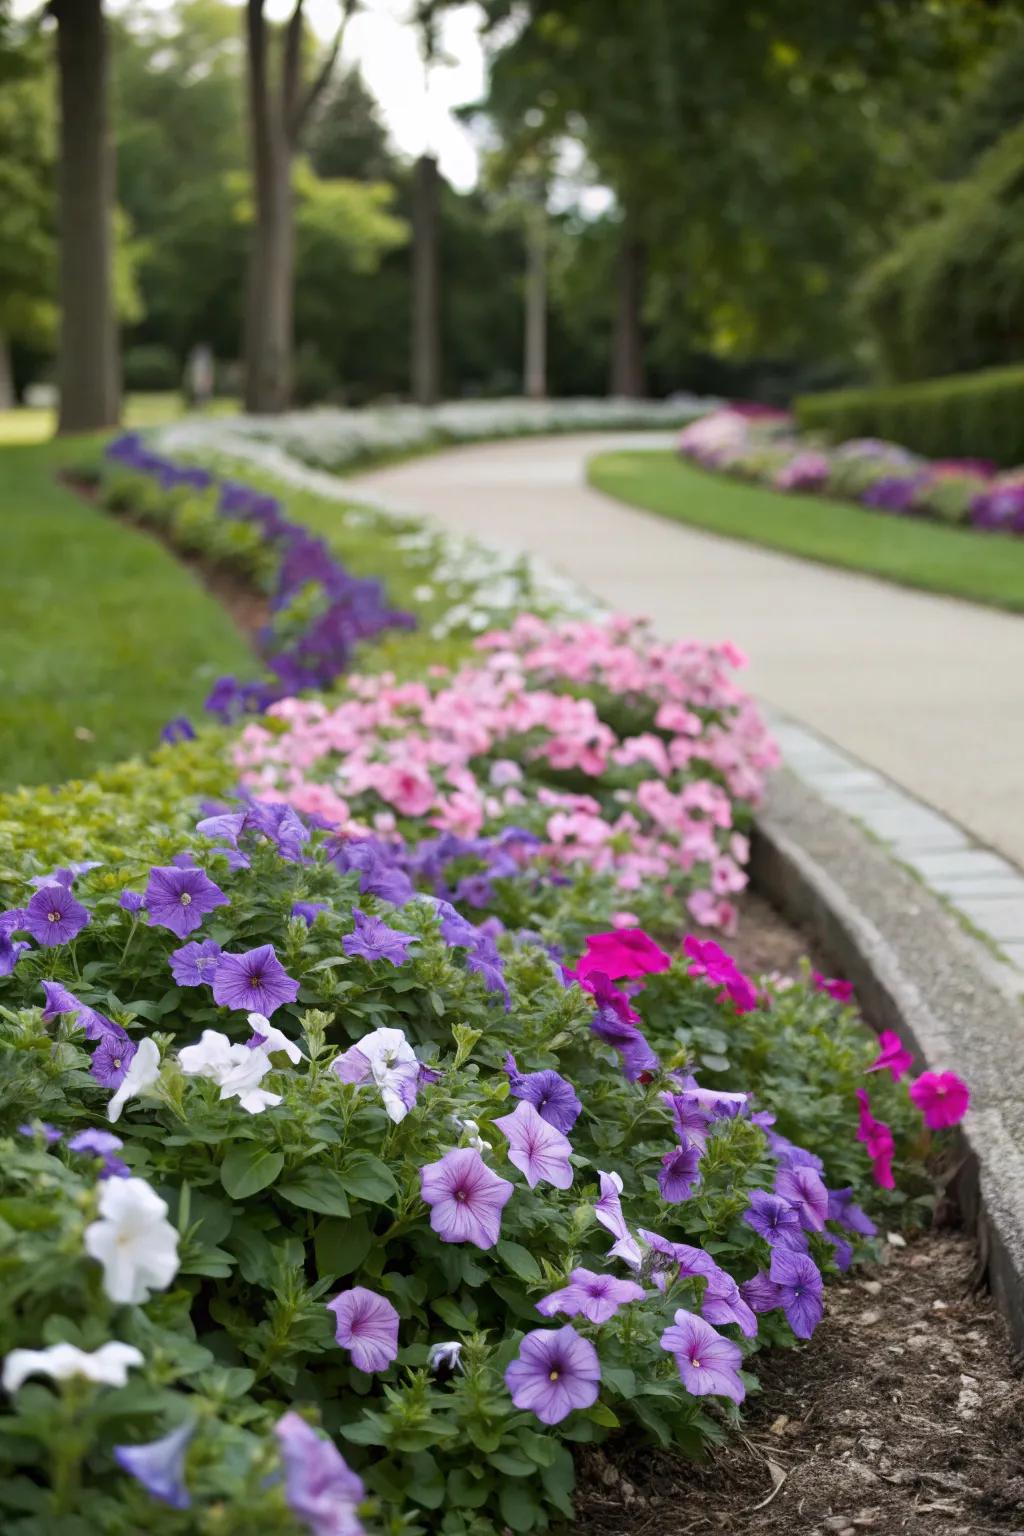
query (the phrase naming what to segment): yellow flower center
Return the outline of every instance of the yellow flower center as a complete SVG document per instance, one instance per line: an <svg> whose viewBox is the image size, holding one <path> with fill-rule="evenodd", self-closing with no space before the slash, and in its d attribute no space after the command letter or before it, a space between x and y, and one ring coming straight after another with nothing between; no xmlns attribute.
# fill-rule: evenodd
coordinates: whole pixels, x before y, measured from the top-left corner
<svg viewBox="0 0 1024 1536"><path fill-rule="evenodd" d="M560 1373L557 1369L553 1369L549 1374L549 1380L552 1382L558 1382Z"/></svg>

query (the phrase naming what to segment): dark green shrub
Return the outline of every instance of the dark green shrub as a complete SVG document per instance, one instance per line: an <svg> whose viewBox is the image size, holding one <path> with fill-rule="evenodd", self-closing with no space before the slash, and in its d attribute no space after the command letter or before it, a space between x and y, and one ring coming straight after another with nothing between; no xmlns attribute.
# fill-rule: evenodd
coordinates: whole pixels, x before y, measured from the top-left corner
<svg viewBox="0 0 1024 1536"><path fill-rule="evenodd" d="M123 378L125 390L131 392L147 392L172 391L180 388L182 379L182 369L173 351L163 345L141 345L127 349L123 361Z"/></svg>
<svg viewBox="0 0 1024 1536"><path fill-rule="evenodd" d="M1024 462L1024 365L940 378L912 384L839 391L799 397L795 404L796 417L803 429L826 432L834 441L871 435L893 441L933 458L980 457L1008 466Z"/></svg>

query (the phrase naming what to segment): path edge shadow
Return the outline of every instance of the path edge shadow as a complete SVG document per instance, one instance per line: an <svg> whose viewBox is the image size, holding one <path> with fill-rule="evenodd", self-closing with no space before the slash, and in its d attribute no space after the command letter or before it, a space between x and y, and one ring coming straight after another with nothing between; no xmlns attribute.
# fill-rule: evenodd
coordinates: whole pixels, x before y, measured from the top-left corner
<svg viewBox="0 0 1024 1536"><path fill-rule="evenodd" d="M805 932L834 969L854 983L860 1008L873 1027L894 1029L918 1057L917 1070L956 1070L968 1080L973 1094L970 1113L957 1134L955 1169L947 1192L978 1246L980 1272L1008 1323L1016 1349L1024 1350L1024 1075L1024 1021L1019 974L999 961L961 925L939 899L843 813L829 805L791 771L785 768L774 776L766 803L756 818L750 868L753 886Z"/></svg>

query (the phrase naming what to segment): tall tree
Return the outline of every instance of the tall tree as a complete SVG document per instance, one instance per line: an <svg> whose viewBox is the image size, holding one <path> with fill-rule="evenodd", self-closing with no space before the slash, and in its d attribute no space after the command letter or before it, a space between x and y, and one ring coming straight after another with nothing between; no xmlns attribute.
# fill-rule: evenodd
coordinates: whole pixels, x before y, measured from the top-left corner
<svg viewBox="0 0 1024 1536"><path fill-rule="evenodd" d="M109 117L109 49L102 0L50 0L58 24L57 49L59 80L59 217L60 251L59 278L60 330L58 373L60 396L58 431L65 433L100 429L116 425L120 408L119 354L114 306L113 254L114 156Z"/></svg>
<svg viewBox="0 0 1024 1536"><path fill-rule="evenodd" d="M420 405L432 405L439 399L441 372L439 178L437 160L425 153L416 160L413 170L412 203L413 269L412 292L412 347L411 378L413 399Z"/></svg>
<svg viewBox="0 0 1024 1536"><path fill-rule="evenodd" d="M52 202L54 109L52 83L48 77L45 43L35 27L25 35L8 26L0 10L0 409L9 409L15 402L11 344L46 349L56 328L53 288L56 257Z"/></svg>
<svg viewBox="0 0 1024 1536"><path fill-rule="evenodd" d="M246 19L251 146L256 215L250 256L245 347L245 404L250 413L277 413L287 408L291 395L295 243L291 169L305 126L331 75L349 18L357 0L343 0L338 30L311 85L304 87L302 65L304 21L303 0L297 0L276 51L265 14L265 0L247 0ZM271 77L278 64L276 85Z"/></svg>

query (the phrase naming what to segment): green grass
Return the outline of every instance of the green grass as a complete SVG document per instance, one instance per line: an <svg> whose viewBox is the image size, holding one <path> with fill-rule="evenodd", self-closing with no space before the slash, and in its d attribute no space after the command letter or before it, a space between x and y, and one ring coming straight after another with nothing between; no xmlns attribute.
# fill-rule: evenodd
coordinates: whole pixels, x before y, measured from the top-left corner
<svg viewBox="0 0 1024 1536"><path fill-rule="evenodd" d="M4 636L0 657L0 785L54 782L93 773L95 768L156 745L161 726L176 713L197 714L213 678L224 672L255 673L254 659L227 614L188 571L149 536L124 525L55 481L60 466L81 461L90 440L67 439L39 446L7 447L0 454L0 598Z"/></svg>
<svg viewBox="0 0 1024 1536"><path fill-rule="evenodd" d="M54 434L57 413L51 408L19 407L12 410L0 411L0 446L33 444L45 442ZM186 407L183 397L173 392L128 395L124 403L123 427L131 429L160 425L177 419L185 413ZM207 409L208 413L220 415L238 410L238 402L230 399L216 399Z"/></svg>
<svg viewBox="0 0 1024 1536"><path fill-rule="evenodd" d="M672 451L626 451L598 455L587 466L592 486L630 505L732 538L751 542L821 563L867 573L892 582L1016 611L1024 611L1024 537L997 535L876 512L848 503L763 489L685 464Z"/></svg>

